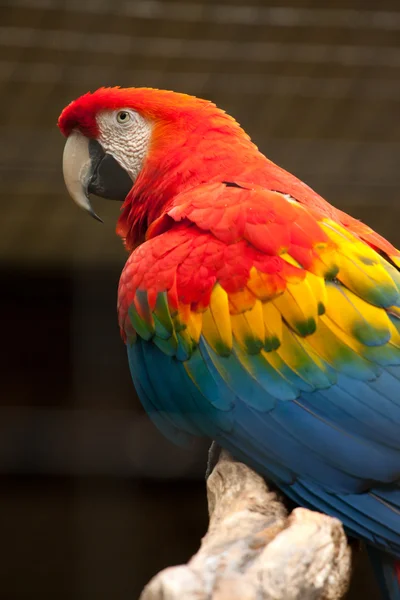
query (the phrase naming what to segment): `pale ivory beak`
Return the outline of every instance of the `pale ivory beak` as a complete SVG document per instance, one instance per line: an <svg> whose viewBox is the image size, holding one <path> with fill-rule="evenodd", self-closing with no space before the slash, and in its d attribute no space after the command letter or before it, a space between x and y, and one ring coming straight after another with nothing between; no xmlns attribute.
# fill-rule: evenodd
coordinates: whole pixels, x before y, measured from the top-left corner
<svg viewBox="0 0 400 600"><path fill-rule="evenodd" d="M89 151L89 139L77 131L73 131L69 136L66 142L63 155L63 174L65 183L69 194L76 204L91 214L92 217L102 222L101 218L95 213L90 203L88 192L89 183L92 176L92 170L93 166Z"/></svg>

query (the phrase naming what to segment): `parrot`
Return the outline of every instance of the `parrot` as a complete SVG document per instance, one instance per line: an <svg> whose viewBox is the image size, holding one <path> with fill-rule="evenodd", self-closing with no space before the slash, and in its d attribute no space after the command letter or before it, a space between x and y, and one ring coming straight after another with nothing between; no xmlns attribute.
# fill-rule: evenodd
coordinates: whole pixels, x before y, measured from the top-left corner
<svg viewBox="0 0 400 600"><path fill-rule="evenodd" d="M63 174L68 193L77 204L99 220L91 205L91 195L122 202L116 233L122 238L128 257L120 278L117 304L119 328L127 349L128 362L136 391L149 417L168 439L185 447L198 437L208 438L265 477L296 505L337 517L350 537L365 541L385 600L400 600L400 252L373 229L330 204L307 185L266 157L234 118L208 100L178 92L148 88L102 87L71 102L62 111L57 124L66 139L63 157Z"/></svg>

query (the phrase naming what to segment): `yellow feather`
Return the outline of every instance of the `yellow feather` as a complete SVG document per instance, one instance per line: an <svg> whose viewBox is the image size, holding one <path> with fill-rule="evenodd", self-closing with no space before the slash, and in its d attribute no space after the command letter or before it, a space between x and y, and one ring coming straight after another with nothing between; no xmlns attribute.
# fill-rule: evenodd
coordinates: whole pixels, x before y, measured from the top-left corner
<svg viewBox="0 0 400 600"><path fill-rule="evenodd" d="M299 262L295 260L292 256L287 253L284 253L280 254L280 257L290 264L299 268L300 269L302 269L302 267Z"/></svg>
<svg viewBox="0 0 400 600"><path fill-rule="evenodd" d="M263 318L265 331L265 342L264 346L267 351L275 350L279 347L282 341L282 318L279 311L272 302L267 302L262 305Z"/></svg>
<svg viewBox="0 0 400 600"><path fill-rule="evenodd" d="M301 336L310 335L315 331L318 314L318 304L311 287L306 279L297 284L288 284L285 292L273 300L274 305L281 313L286 322Z"/></svg>
<svg viewBox="0 0 400 600"><path fill-rule="evenodd" d="M317 354L307 341L310 338L301 338L291 331L288 326L283 324L283 333L282 344L276 352L270 353L271 359L271 364L276 365L276 368L281 370L282 374L288 378L303 391L312 391L312 389L321 389L329 387L335 382L336 378L332 370Z"/></svg>
<svg viewBox="0 0 400 600"><path fill-rule="evenodd" d="M358 240L353 234L340 225L334 221L330 219L324 219L319 222L319 226L323 229L330 239L336 243L338 247L342 246L344 244L349 241L353 243Z"/></svg>
<svg viewBox="0 0 400 600"><path fill-rule="evenodd" d="M308 270L317 276L329 279L333 278L337 275L339 268L337 262L337 252L336 248L328 247L327 248L314 246L313 261Z"/></svg>
<svg viewBox="0 0 400 600"><path fill-rule="evenodd" d="M323 316L319 320L317 331L312 335L307 338L307 342L310 344L317 354L327 362L333 364L337 353L338 353L342 344L347 345L346 341L347 341L346 337L343 333L343 338L341 337L343 332L337 328L333 331L332 323ZM356 352L360 348L349 346Z"/></svg>
<svg viewBox="0 0 400 600"><path fill-rule="evenodd" d="M346 254L342 251L339 255L339 273L337 277L344 285L363 298L368 301L379 306L385 306L397 302L399 295L396 287L392 279L386 270L377 262L369 262L369 258L358 256L349 249Z"/></svg>
<svg viewBox="0 0 400 600"><path fill-rule="evenodd" d="M324 314L326 308L327 302L327 295L325 279L310 272L307 272L306 280L311 289L313 294L317 301L318 313L320 315Z"/></svg>
<svg viewBox="0 0 400 600"><path fill-rule="evenodd" d="M328 301L326 309L326 315L343 331L353 336L360 342L367 345L378 345L386 343L390 335L390 321L384 309L375 306L365 301L349 290L340 286L328 283L327 287Z"/></svg>
<svg viewBox="0 0 400 600"><path fill-rule="evenodd" d="M320 224L324 231L337 246L337 255L339 270L337 278L347 287L367 301L378 306L386 306L398 302L399 296L397 288L387 269L383 266L381 257L369 246L344 228L329 219L324 219Z"/></svg>
<svg viewBox="0 0 400 600"><path fill-rule="evenodd" d="M231 314L239 314L251 309L254 305L256 301L255 295L246 287L242 290L234 293L230 293L228 297L229 303L229 310Z"/></svg>
<svg viewBox="0 0 400 600"><path fill-rule="evenodd" d="M338 327L339 326L324 314L320 319L325 327L341 342L351 348L355 352L360 355L362 354L363 350L363 345L359 342L352 336L347 333ZM322 330L322 327L317 328ZM327 344L327 340L325 343Z"/></svg>
<svg viewBox="0 0 400 600"><path fill-rule="evenodd" d="M398 291L400 291L400 273L395 267L382 257L379 257L380 263L381 265L390 276L396 286Z"/></svg>
<svg viewBox="0 0 400 600"><path fill-rule="evenodd" d="M209 344L216 352L222 355L229 355L232 349L232 333L229 310L228 296L224 289L218 284L216 284L211 294L209 307L206 311L202 313L202 333Z"/></svg>
<svg viewBox="0 0 400 600"><path fill-rule="evenodd" d="M271 287L268 283L268 275L264 274L259 271L254 267L251 267L249 275L249 279L247 283L247 287L255 297L263 301L267 301L274 295L273 290L271 291ZM230 294L230 299L232 296Z"/></svg>
<svg viewBox="0 0 400 600"><path fill-rule="evenodd" d="M281 359L300 377L306 381L308 380L309 368L309 363L314 362L320 370L325 371L324 365L320 359L310 347L306 348L304 344L305 340L289 330L287 326L283 325L283 342L277 352Z"/></svg>
<svg viewBox="0 0 400 600"><path fill-rule="evenodd" d="M367 360L363 356L363 352L368 348L356 340L339 329L334 322L324 315L319 320L317 331L306 339L308 343L320 357L335 368L352 377L355 376L363 380L368 380L374 378L379 372L378 367Z"/></svg>
<svg viewBox="0 0 400 600"><path fill-rule="evenodd" d="M191 337L197 344L199 341L202 330L203 314L202 312L194 312L192 311L189 318L187 326L188 332Z"/></svg>
<svg viewBox="0 0 400 600"><path fill-rule="evenodd" d="M264 345L265 336L263 315L262 304L258 299L252 309L242 313L241 314L231 315L232 328L235 338L242 349L251 354L255 354L259 352Z"/></svg>

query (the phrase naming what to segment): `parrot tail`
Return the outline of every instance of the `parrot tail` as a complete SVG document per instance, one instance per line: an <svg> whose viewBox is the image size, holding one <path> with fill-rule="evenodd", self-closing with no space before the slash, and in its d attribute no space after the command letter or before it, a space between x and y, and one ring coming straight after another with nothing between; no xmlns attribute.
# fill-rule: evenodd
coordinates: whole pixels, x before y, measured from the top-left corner
<svg viewBox="0 0 400 600"><path fill-rule="evenodd" d="M374 548L368 546L368 553L378 581L381 591L383 600L400 600L400 559L396 558Z"/></svg>

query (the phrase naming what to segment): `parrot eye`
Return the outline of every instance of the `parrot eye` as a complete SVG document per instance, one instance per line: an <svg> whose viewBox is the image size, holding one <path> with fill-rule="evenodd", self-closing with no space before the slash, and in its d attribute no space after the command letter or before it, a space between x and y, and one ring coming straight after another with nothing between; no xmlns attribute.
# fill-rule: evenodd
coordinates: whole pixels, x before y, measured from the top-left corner
<svg viewBox="0 0 400 600"><path fill-rule="evenodd" d="M117 112L116 118L118 122L118 123L123 124L127 123L131 118L131 116L129 112L124 110Z"/></svg>

